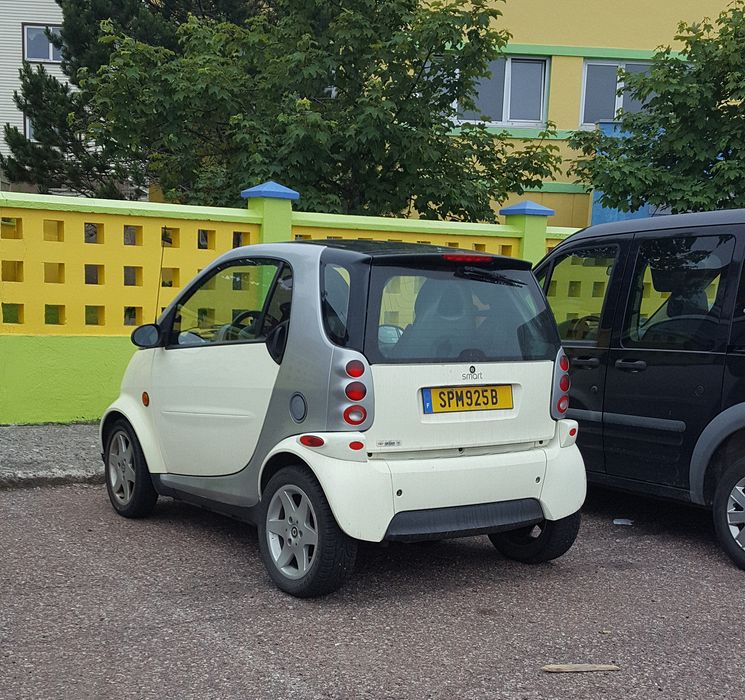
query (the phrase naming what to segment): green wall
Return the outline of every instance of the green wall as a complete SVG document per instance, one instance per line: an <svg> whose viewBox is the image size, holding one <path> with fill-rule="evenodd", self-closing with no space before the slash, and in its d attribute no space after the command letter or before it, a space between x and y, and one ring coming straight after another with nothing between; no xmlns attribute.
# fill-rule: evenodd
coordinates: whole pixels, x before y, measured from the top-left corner
<svg viewBox="0 0 745 700"><path fill-rule="evenodd" d="M0 424L89 421L98 419L104 410L117 396L124 370L135 349L128 337L97 336L21 336L1 335L0 340Z"/></svg>

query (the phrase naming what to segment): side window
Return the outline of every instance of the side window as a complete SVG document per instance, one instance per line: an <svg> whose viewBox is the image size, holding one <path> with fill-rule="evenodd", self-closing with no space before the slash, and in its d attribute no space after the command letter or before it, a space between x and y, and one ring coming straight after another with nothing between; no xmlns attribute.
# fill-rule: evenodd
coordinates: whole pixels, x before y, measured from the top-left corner
<svg viewBox="0 0 745 700"><path fill-rule="evenodd" d="M597 341L602 312L613 268L618 256L618 246L578 248L558 259L553 268L546 292L547 299L556 319L562 341Z"/></svg>
<svg viewBox="0 0 745 700"><path fill-rule="evenodd" d="M322 306L322 311L325 328L330 339L337 345L346 346L348 335L348 310L350 298L350 272L344 267L337 264L326 264L323 269Z"/></svg>
<svg viewBox="0 0 745 700"><path fill-rule="evenodd" d="M261 335L262 337L266 337L273 329L283 323L289 322L291 306L293 284L292 269L288 266L284 266L278 279L264 316Z"/></svg>
<svg viewBox="0 0 745 700"><path fill-rule="evenodd" d="M725 288L724 277L734 251L734 237L729 235L714 236L692 236L644 240L640 242L622 334L622 344L627 347L685 350L710 350L715 347Z"/></svg>
<svg viewBox="0 0 745 700"><path fill-rule="evenodd" d="M264 315L264 307L282 263L268 260L245 261L219 269L202 283L185 301L177 306L171 331L170 344L182 346L255 341L264 339L266 332L283 319L283 304L289 318L289 300L291 293L291 279L282 274L277 289L282 288L286 299L280 300L280 294L275 295L278 303Z"/></svg>

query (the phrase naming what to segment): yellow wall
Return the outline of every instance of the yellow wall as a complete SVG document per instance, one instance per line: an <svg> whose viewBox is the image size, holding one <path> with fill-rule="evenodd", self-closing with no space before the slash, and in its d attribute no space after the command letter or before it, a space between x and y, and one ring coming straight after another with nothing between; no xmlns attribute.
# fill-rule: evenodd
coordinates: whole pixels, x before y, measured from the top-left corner
<svg viewBox="0 0 745 700"><path fill-rule="evenodd" d="M0 331L5 334L86 335L127 335L135 325L153 320L157 314L194 275L222 252L232 248L234 230L242 232L246 243L256 242L259 229L255 225L223 222L75 212L2 208L3 225L0 241L0 293L2 320ZM85 223L99 224L99 243L85 242ZM135 226L138 245L124 245L124 226ZM162 226L168 227L174 246L161 248ZM197 248L197 230L206 230L207 250ZM20 323L5 322L18 309L15 305L22 306ZM62 233L62 240L48 240L57 229ZM163 255L163 277L159 279L161 251ZM10 222L19 222L20 238L16 238L16 228ZM125 307L131 309L125 324Z"/></svg>

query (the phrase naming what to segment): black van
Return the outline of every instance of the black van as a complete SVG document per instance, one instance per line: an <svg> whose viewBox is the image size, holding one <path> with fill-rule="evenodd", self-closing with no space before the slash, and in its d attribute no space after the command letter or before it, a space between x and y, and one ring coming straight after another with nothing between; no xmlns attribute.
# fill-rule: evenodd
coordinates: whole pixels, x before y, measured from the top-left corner
<svg viewBox="0 0 745 700"><path fill-rule="evenodd" d="M559 244L536 266L535 273L543 287L556 318L571 367L570 416L580 423L578 442L591 482L614 488L684 501L712 508L716 532L723 547L738 566L745 569L745 269L745 213L745 209L641 219L595 226L580 231Z"/></svg>

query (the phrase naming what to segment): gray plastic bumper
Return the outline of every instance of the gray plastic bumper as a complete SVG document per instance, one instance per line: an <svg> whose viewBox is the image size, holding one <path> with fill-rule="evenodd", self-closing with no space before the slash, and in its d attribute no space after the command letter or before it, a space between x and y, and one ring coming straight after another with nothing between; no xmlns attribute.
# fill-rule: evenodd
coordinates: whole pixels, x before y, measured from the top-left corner
<svg viewBox="0 0 745 700"><path fill-rule="evenodd" d="M394 541L413 541L452 538L492 533L525 527L539 523L545 518L539 500L529 498L516 500L473 505L429 509L399 512L392 518L383 540Z"/></svg>

